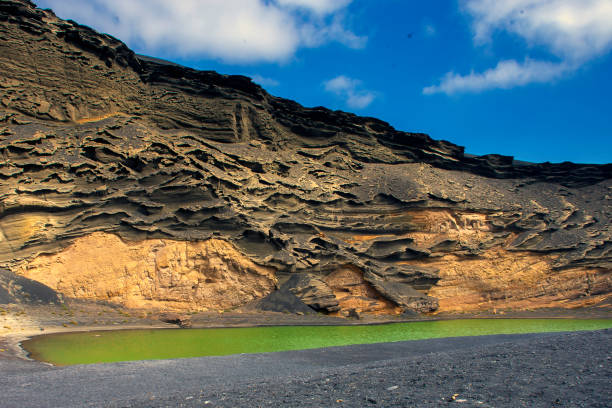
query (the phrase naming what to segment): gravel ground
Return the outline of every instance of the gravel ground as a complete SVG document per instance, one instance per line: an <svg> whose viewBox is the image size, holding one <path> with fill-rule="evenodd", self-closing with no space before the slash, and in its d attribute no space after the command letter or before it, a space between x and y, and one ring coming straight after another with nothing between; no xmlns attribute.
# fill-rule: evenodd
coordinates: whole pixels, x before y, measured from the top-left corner
<svg viewBox="0 0 612 408"><path fill-rule="evenodd" d="M50 367L40 363L0 360L0 391L2 407L50 406L169 407L254 407L263 406L304 407L359 406L422 407L456 406L472 407L612 407L612 329L594 332L490 336L430 340L340 347L304 351L173 360L132 362L64 367Z"/></svg>

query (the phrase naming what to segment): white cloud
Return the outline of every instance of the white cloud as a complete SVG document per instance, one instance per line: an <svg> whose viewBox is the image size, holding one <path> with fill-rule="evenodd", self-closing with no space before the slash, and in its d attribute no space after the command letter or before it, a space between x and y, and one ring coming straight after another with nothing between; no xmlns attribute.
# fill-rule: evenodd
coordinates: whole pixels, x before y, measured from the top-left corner
<svg viewBox="0 0 612 408"><path fill-rule="evenodd" d="M337 93L345 92L356 88L360 84L359 80L352 79L343 75L341 75L329 80L324 82L325 89L330 92Z"/></svg>
<svg viewBox="0 0 612 408"><path fill-rule="evenodd" d="M317 14L326 14L334 12L347 6L352 0L277 0L277 3L282 6L286 6L300 8L304 9Z"/></svg>
<svg viewBox="0 0 612 408"><path fill-rule="evenodd" d="M477 92L489 89L501 88L503 89L535 83L550 82L572 72L588 61L612 50L612 0L462 0L463 9L473 17L474 42L478 44L493 42L493 34L499 31L506 32L524 39L529 47L541 46L561 62L534 61L527 58L522 64L512 60L500 61L496 67L481 73L471 73L467 75L460 75L450 72L443 77L439 85L430 86L423 89L423 94L467 92Z"/></svg>
<svg viewBox="0 0 612 408"><path fill-rule="evenodd" d="M343 26L341 18L337 16L332 19L330 23L323 25L319 23L301 25L300 33L305 46L316 47L331 41L336 41L350 48L357 49L363 48L366 44L368 38L364 36L359 36L348 30Z"/></svg>
<svg viewBox="0 0 612 408"><path fill-rule="evenodd" d="M362 109L368 106L372 103L375 98L374 94L370 92L363 92L357 93L349 94L346 102L349 107L357 109Z"/></svg>
<svg viewBox="0 0 612 408"><path fill-rule="evenodd" d="M275 86L281 85L279 81L272 78L264 77L258 74L255 74L251 76L251 77L254 82L262 86L277 87Z"/></svg>
<svg viewBox="0 0 612 408"><path fill-rule="evenodd" d="M532 83L538 83L547 82L557 79L567 72L571 68L567 64L536 61L527 59L522 64L512 60L507 60L499 62L496 67L481 73L476 73L472 72L467 75L461 75L450 72L445 75L440 84L427 87L423 89L423 94L431 94L440 93L453 94L463 92L479 92L491 89L507 89Z"/></svg>
<svg viewBox="0 0 612 408"><path fill-rule="evenodd" d="M231 0L182 0L178 1L156 0L41 0L39 5L52 8L60 17L69 18L120 38L140 53L155 55L164 54L168 57L182 57L205 56L235 63L262 62L282 62L292 57L300 47L313 47L336 41L353 48L360 48L365 44L366 38L358 36L343 25L341 12L352 0Z"/></svg>
<svg viewBox="0 0 612 408"><path fill-rule="evenodd" d="M554 54L567 59L578 60L590 58L609 51L612 46L612 1L606 0L468 0L463 2L465 8L474 18L473 26L476 42L490 41L492 33L498 30L504 30L522 37L531 45L544 45Z"/></svg>
<svg viewBox="0 0 612 408"><path fill-rule="evenodd" d="M340 75L323 83L326 91L330 92L344 99L346 104L350 107L356 109L362 109L370 105L375 100L375 94L370 91L361 89L361 81L347 77L343 75Z"/></svg>

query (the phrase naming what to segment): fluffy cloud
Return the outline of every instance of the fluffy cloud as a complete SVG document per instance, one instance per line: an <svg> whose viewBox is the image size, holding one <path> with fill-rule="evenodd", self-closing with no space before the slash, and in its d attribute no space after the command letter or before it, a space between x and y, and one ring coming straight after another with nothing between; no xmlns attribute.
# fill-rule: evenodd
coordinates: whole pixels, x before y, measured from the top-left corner
<svg viewBox="0 0 612 408"><path fill-rule="evenodd" d="M562 62L535 61L527 59L522 63L512 60L501 61L496 67L481 73L471 73L467 75L459 75L452 72L446 74L438 85L430 86L423 89L423 94L469 92L477 92L489 89L506 88L540 82L549 82L573 71L589 60L609 52L612 46L612 0L463 0L463 9L473 17L474 42L478 44L490 43L495 32L502 31L521 37L529 47L538 46L543 47Z"/></svg>
<svg viewBox="0 0 612 408"><path fill-rule="evenodd" d="M267 87L275 87L281 84L280 83L279 81L272 78L266 77L264 77L258 74L253 74L255 75L251 75L252 80L256 83L262 86Z"/></svg>
<svg viewBox="0 0 612 408"><path fill-rule="evenodd" d="M554 63L530 60L528 58L525 62L519 63L513 60L507 60L499 62L496 67L485 71L481 73L476 73L472 72L467 75L460 75L450 72L446 74L439 85L430 86L423 89L425 95L438 93L453 94L460 92L478 92L489 89L507 89L532 83L542 83L557 79L567 72L570 68L566 63Z"/></svg>
<svg viewBox="0 0 612 408"><path fill-rule="evenodd" d="M277 3L283 6L287 6L292 7L301 8L320 15L325 14L331 13L341 9L347 6L352 0L277 0Z"/></svg>
<svg viewBox="0 0 612 408"><path fill-rule="evenodd" d="M363 48L367 42L367 37L357 35L343 27L341 16L336 16L327 24L313 24L309 23L303 24L300 28L300 35L304 46L312 47L316 47L331 41L336 41L345 45L350 48L356 49Z"/></svg>
<svg viewBox="0 0 612 408"><path fill-rule="evenodd" d="M605 0L468 0L464 4L465 9L474 17L474 33L477 42L488 42L495 31L504 30L522 37L531 45L544 45L554 54L567 59L578 60L587 59L609 51L612 46L612 1Z"/></svg>
<svg viewBox="0 0 612 408"><path fill-rule="evenodd" d="M341 75L324 82L325 90L334 94L344 99L346 104L350 107L356 109L362 109L370 105L375 100L375 95L373 92L361 89L361 81L347 77L343 75Z"/></svg>
<svg viewBox="0 0 612 408"><path fill-rule="evenodd" d="M52 8L60 17L73 19L124 40L139 52L147 54L163 54L176 57L203 56L220 59L226 62L240 63L257 62L281 62L290 58L300 47L315 47L325 43L337 41L354 48L364 47L366 39L355 34L343 25L341 12L352 0L205 0L184 0L178 1L156 0L40 0L38 5Z"/></svg>

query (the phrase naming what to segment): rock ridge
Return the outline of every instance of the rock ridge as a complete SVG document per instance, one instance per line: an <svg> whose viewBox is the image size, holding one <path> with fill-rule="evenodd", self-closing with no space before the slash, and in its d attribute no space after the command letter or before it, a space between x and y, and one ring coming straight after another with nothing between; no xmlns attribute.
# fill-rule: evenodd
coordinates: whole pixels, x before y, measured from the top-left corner
<svg viewBox="0 0 612 408"><path fill-rule="evenodd" d="M425 134L398 131L386 122L372 117L362 117L342 111L332 111L324 107L306 108L294 101L272 96L246 76L236 75L223 75L213 71L200 71L158 59L136 54L121 41L107 34L102 34L71 20L65 21L57 18L52 11L38 9L30 0L3 0L0 6L0 20L17 25L22 29L38 35L53 32L58 38L98 57L110 68L115 64L132 69L144 84L153 84L177 87L183 92L214 97L230 97L237 98L241 95L262 103L278 123L287 125L296 135L315 139L319 146L343 145L342 141L335 138L338 134L349 133L369 139L373 137L379 144L393 148L398 157L394 162L410 163L415 162L427 163L443 169L465 171L491 178L530 178L574 186L593 184L612 177L612 164L532 163L514 160L512 156L493 154L479 156L464 154L464 147L442 140L434 140Z"/></svg>

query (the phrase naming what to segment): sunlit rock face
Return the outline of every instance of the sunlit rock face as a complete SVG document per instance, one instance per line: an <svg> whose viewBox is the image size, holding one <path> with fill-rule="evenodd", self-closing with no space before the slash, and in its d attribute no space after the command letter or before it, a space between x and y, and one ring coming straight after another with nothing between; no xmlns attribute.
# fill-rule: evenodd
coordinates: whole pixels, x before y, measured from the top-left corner
<svg viewBox="0 0 612 408"><path fill-rule="evenodd" d="M298 298L323 312L343 315L350 309L373 313L491 310L501 308L574 307L601 303L610 298L612 261L612 165L534 164L514 161L510 156L465 156L462 147L421 134L400 132L380 120L319 108L307 109L292 101L271 96L247 78L193 70L134 54L120 41L38 9L25 0L0 1L0 266L37 280L67 296L109 300L145 307L191 308L227 308L263 297L287 281Z"/></svg>
<svg viewBox="0 0 612 408"><path fill-rule="evenodd" d="M115 235L98 232L77 239L66 249L54 255L40 255L21 267L19 273L27 278L40 282L65 295L74 298L108 301L136 308L160 308L202 310L221 310L243 305L249 301L266 296L276 287L276 279L273 269L256 265L227 242L217 239L195 242L153 239L136 242L124 242Z"/></svg>

